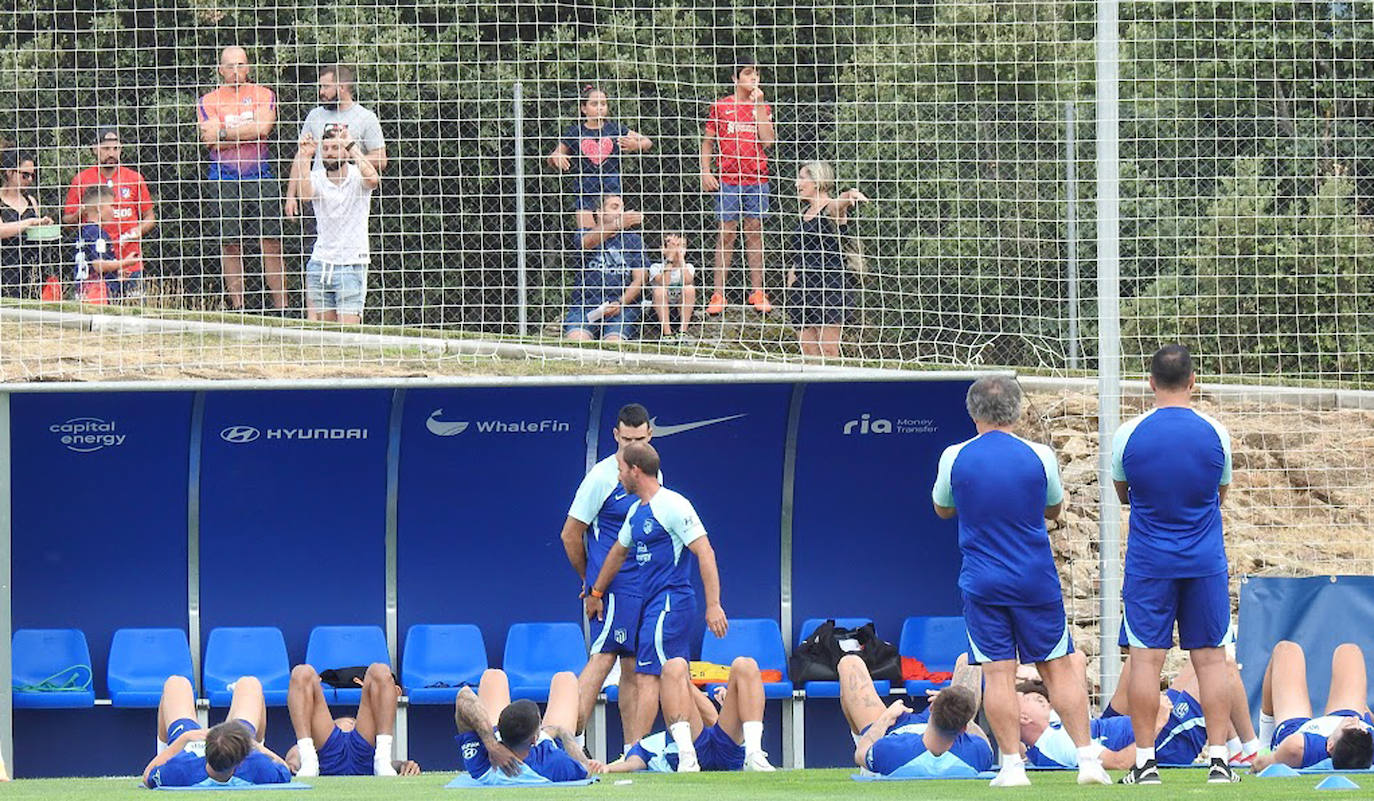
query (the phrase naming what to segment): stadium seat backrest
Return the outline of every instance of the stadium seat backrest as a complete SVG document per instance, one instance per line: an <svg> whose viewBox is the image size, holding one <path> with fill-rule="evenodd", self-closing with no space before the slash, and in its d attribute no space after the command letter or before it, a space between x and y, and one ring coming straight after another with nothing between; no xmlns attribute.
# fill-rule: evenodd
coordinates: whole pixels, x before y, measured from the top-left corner
<svg viewBox="0 0 1374 801"><path fill-rule="evenodd" d="M60 674L59 680L63 681L79 672L77 682L84 682L89 674L91 662L89 648L84 633L78 629L16 629L12 636L12 680L15 685L35 685ZM77 667L85 667L82 671L68 670Z"/></svg>
<svg viewBox="0 0 1374 801"><path fill-rule="evenodd" d="M203 669L204 685L207 690L222 690L242 676L255 676L260 680L265 691L285 690L289 687L290 667L284 636L277 627L222 627L211 630L207 642Z"/></svg>
<svg viewBox="0 0 1374 801"><path fill-rule="evenodd" d="M318 626L312 629L307 646L306 662L320 672L331 669L369 665L375 662L390 664L390 658L384 631L378 626Z"/></svg>
<svg viewBox="0 0 1374 801"><path fill-rule="evenodd" d="M779 625L774 619L748 619L730 619L726 637L718 638L707 629L704 634L701 655L702 661L728 665L738 656L748 656L755 659L760 669L781 671L785 681L788 677L785 648Z"/></svg>
<svg viewBox="0 0 1374 801"><path fill-rule="evenodd" d="M810 618L803 621L799 630L797 642L799 644L812 634L823 623L830 618ZM856 629L873 622L871 618L863 617L839 617L834 618L837 628Z"/></svg>
<svg viewBox="0 0 1374 801"><path fill-rule="evenodd" d="M507 634L502 666L512 686L546 686L553 674L562 671L580 672L587 662L587 648L581 627L574 623L518 623L511 626Z"/></svg>
<svg viewBox="0 0 1374 801"><path fill-rule="evenodd" d="M468 683L475 687L488 666L484 641L480 629L474 625L436 625L419 624L409 627L402 652L401 684L407 688L423 688L442 682L450 687Z"/></svg>
<svg viewBox="0 0 1374 801"><path fill-rule="evenodd" d="M114 634L110 650L107 674L109 691L112 695L122 691L160 692L166 679L174 675L184 676L194 685L190 647L186 633L182 629L166 628L129 628L117 630Z"/></svg>
<svg viewBox="0 0 1374 801"><path fill-rule="evenodd" d="M899 645L901 655L918 659L931 671L951 671L959 655L967 651L969 647L967 630L962 616L913 616L905 620Z"/></svg>

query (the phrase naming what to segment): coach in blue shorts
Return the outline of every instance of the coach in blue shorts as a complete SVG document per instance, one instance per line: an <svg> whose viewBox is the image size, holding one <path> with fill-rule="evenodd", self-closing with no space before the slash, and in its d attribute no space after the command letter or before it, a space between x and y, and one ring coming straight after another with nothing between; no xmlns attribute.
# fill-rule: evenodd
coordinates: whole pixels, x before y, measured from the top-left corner
<svg viewBox="0 0 1374 801"><path fill-rule="evenodd" d="M973 662L982 665L985 678L985 709L1001 750L1001 767L993 787L1020 786L1030 784L1019 748L1019 715L1015 673L1018 662L1036 662L1066 729L1078 750L1080 784L1110 784L1089 731L1085 679L1081 665L1067 657L1073 650L1045 520L1059 515L1064 498L1055 455L1049 447L1026 441L1011 432L1021 417L1022 395L1014 378L998 375L977 379L967 393L966 406L979 434L971 440L948 447L941 456L932 496L936 513L944 519L957 515L962 564L959 581Z"/></svg>
<svg viewBox="0 0 1374 801"><path fill-rule="evenodd" d="M706 531L690 501L659 483L660 457L649 443L627 445L619 455L619 482L637 498L588 596L587 611L599 619L605 615L600 602L632 549L639 569L644 602L636 656L637 672L658 676L663 715L668 731L678 749L678 772L700 771L690 724L692 698L670 686L674 677L663 668L671 661L691 659L690 633L699 613L689 571L688 551L697 557L705 596L706 625L716 637L725 637L729 624L721 603L721 591L716 559Z"/></svg>
<svg viewBox="0 0 1374 801"><path fill-rule="evenodd" d="M598 602L605 609L601 621L591 616L591 654L579 678L578 734L583 731L603 685L618 656L621 666L618 701L625 743L631 743L648 734L657 714L657 678L636 673L635 666L643 600L637 561L623 565ZM653 424L645 407L635 402L620 408L612 433L617 445L617 452L597 463L583 478L571 504L560 537L569 561L581 580L581 595L585 600L623 526L630 508L639 500L620 483L617 456L627 445L650 442Z"/></svg>
<svg viewBox="0 0 1374 801"><path fill-rule="evenodd" d="M1133 708L1149 708L1158 694L1158 682L1167 650L1173 646L1173 628L1177 621L1181 648L1189 650L1198 678L1200 698L1208 730L1209 783L1240 780L1227 764L1226 738L1230 691L1223 648L1229 641L1230 605L1220 503L1231 480L1230 436L1221 424L1190 407L1196 377L1188 350L1180 344L1161 347L1152 359L1149 383L1155 395L1155 408L1121 426L1113 439L1113 476L1119 499L1130 506L1129 533L1124 572L1122 646L1129 646L1133 667L1127 694ZM1135 715L1137 761L1124 783L1159 783L1154 748L1138 745L1152 742L1149 719Z"/></svg>

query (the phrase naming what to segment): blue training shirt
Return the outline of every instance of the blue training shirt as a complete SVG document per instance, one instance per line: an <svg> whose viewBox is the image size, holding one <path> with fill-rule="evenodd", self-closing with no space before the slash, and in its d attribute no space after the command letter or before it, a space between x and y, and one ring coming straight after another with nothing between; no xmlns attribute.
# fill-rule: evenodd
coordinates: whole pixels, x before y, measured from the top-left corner
<svg viewBox="0 0 1374 801"><path fill-rule="evenodd" d="M972 775L990 769L994 760L990 744L982 738L963 732L956 737L949 750L937 756L929 752L923 740L923 735L928 724L929 714L927 710L919 714L906 713L899 717L887 734L876 741L865 756L865 767L872 772L888 776L926 777Z"/></svg>
<svg viewBox="0 0 1374 801"><path fill-rule="evenodd" d="M586 587L592 587L612 546L615 542L630 510L638 500L619 483L617 457L613 455L598 462L582 480L567 515L589 525L585 538L587 558ZM640 596L638 564L631 554L622 565L619 572L607 588L609 592Z"/></svg>
<svg viewBox="0 0 1374 801"><path fill-rule="evenodd" d="M1156 408L1122 425L1113 439L1113 479L1129 482L1129 535L1124 568L1127 573L1151 578L1183 578L1209 576L1227 571L1218 488L1231 482L1231 446L1228 431L1217 421L1186 407Z"/></svg>
<svg viewBox="0 0 1374 801"><path fill-rule="evenodd" d="M627 559L635 559L639 564L641 587L645 598L654 598L663 592L671 590L694 594L691 580L687 546L707 534L692 505L684 496L666 488L661 488L648 502L638 501L633 505L619 534L619 542L631 551Z"/></svg>
<svg viewBox="0 0 1374 801"><path fill-rule="evenodd" d="M647 270L649 264L642 235L632 231L618 233L592 249L582 249L582 237L591 229L579 229L573 236L574 246L582 255L582 270L576 281L572 305L591 306L610 301L618 301L621 295L631 282L635 270Z"/></svg>
<svg viewBox="0 0 1374 801"><path fill-rule="evenodd" d="M557 742L541 731L538 739L522 762L521 772L514 776L508 776L491 765L489 755L479 736L474 732L468 731L455 736L464 760L465 768L472 779L482 784L497 785L542 784L557 782L578 781L587 778L588 773L585 767L561 748Z"/></svg>
<svg viewBox="0 0 1374 801"><path fill-rule="evenodd" d="M947 448L941 456L932 498L936 505L958 509L959 543L963 559L958 585L964 593L984 603L1013 606L1038 606L1062 599L1061 585L1052 554L1044 514L1047 507L1063 502L1063 491L1054 450L1001 431L991 431Z"/></svg>
<svg viewBox="0 0 1374 801"><path fill-rule="evenodd" d="M208 776L205 759L203 755L204 740L189 743L186 749L152 771L147 778L147 786L154 789L158 787L228 786L289 783L292 777L288 767L255 750L236 768L230 780L224 783L217 782Z"/></svg>
<svg viewBox="0 0 1374 801"><path fill-rule="evenodd" d="M1026 760L1031 766L1050 768L1078 768L1077 748L1068 733L1058 723L1051 723L1032 746L1027 747ZM1090 720L1090 735L1094 741L1110 751L1119 751L1134 744L1134 735L1130 716L1114 716L1107 718L1095 718Z"/></svg>

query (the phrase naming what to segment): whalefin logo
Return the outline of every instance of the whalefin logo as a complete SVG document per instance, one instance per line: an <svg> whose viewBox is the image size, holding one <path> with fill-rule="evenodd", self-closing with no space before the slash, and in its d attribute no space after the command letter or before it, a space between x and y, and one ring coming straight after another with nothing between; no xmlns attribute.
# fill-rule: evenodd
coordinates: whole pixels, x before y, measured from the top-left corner
<svg viewBox="0 0 1374 801"><path fill-rule="evenodd" d="M426 427L431 434L443 437L454 436L463 432L469 427L470 423L466 421L448 421L438 419L444 410L440 408L433 411L426 421Z"/></svg>
<svg viewBox="0 0 1374 801"><path fill-rule="evenodd" d="M679 424L659 426L656 417L650 419L650 423L654 438L665 437L680 433L745 417L748 414L742 413L722 417Z"/></svg>

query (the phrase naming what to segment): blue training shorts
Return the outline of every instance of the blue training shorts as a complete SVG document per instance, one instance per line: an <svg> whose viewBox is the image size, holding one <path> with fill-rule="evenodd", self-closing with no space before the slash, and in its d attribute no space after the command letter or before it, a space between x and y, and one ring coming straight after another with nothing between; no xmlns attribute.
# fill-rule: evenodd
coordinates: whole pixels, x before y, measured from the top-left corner
<svg viewBox="0 0 1374 801"><path fill-rule="evenodd" d="M584 330L595 339L603 340L614 335L628 341L636 337L636 325L641 313L638 305L622 307L617 315L608 319L604 317L596 321L590 321L586 318L601 304L587 306L574 305L569 308L564 320L564 330L565 336L575 330Z"/></svg>
<svg viewBox="0 0 1374 801"><path fill-rule="evenodd" d="M375 753L375 745L368 743L366 739L355 730L345 731L336 726L325 742L317 751L321 776L370 776L374 774L373 758Z"/></svg>
<svg viewBox="0 0 1374 801"><path fill-rule="evenodd" d="M762 219L769 209L769 185L767 181L756 184L730 184L722 183L716 195L715 208L718 220L723 221L736 221L742 218Z"/></svg>
<svg viewBox="0 0 1374 801"><path fill-rule="evenodd" d="M984 603L965 595L963 609L971 650L971 664L1018 659L1023 663L1038 663L1058 658L1073 652L1073 644L1068 629L1062 600L1035 606L1009 606Z"/></svg>
<svg viewBox="0 0 1374 801"><path fill-rule="evenodd" d="M691 659L691 648L690 637L692 626L698 613L693 592L665 591L645 603L640 625L636 655L636 672L649 675L660 675L664 663L673 658Z"/></svg>
<svg viewBox="0 0 1374 801"><path fill-rule="evenodd" d="M1165 692L1172 706L1170 716L1157 736L1155 744L1157 762L1161 765L1191 765L1207 744L1207 735L1202 708L1199 701L1186 692L1170 689Z"/></svg>
<svg viewBox="0 0 1374 801"><path fill-rule="evenodd" d="M703 729L694 742L699 764L703 771L738 771L743 769L745 757L745 750L742 744L737 743L716 724Z"/></svg>
<svg viewBox="0 0 1374 801"><path fill-rule="evenodd" d="M1221 572L1210 576L1189 578L1152 578L1127 573L1124 578L1123 593L1124 616L1119 642L1123 646L1166 650L1174 645L1173 628L1176 620L1178 626L1180 647L1185 650L1226 646L1230 641L1230 604L1227 572Z"/></svg>
<svg viewBox="0 0 1374 801"><path fill-rule="evenodd" d="M625 655L635 655L638 646L643 606L643 600L640 596L621 593L607 592L604 599L605 621L592 621L592 636L591 653L609 653Z"/></svg>
<svg viewBox="0 0 1374 801"><path fill-rule="evenodd" d="M174 721L168 726L167 733L167 743L169 744L178 738L179 736L187 731L198 730L202 728L197 720L189 718L182 718Z"/></svg>

